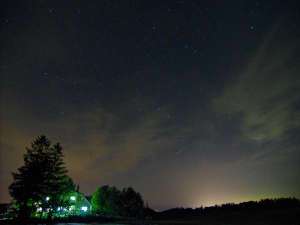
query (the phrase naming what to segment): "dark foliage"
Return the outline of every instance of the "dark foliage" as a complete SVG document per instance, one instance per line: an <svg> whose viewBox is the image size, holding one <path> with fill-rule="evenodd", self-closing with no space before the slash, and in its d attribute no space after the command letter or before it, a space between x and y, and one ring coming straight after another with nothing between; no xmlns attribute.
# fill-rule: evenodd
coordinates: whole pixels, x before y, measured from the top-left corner
<svg viewBox="0 0 300 225"><path fill-rule="evenodd" d="M120 200L121 193L116 187L112 187L107 185L100 187L96 190L92 196L91 200L92 208L94 213L107 215L114 216L119 215L121 204L121 198Z"/></svg>
<svg viewBox="0 0 300 225"><path fill-rule="evenodd" d="M142 218L144 214L144 203L142 198L140 194L130 187L129 188L125 188L121 191L116 188L117 187L112 186L104 185L106 186L99 187L96 191L92 196L91 200L92 206L94 213L101 214L101 215L118 216L125 217Z"/></svg>
<svg viewBox="0 0 300 225"><path fill-rule="evenodd" d="M130 188L124 188L121 193L121 215L128 217L132 217L141 218L145 215L143 215L144 211L144 202L140 193L136 192L133 188L129 187Z"/></svg>

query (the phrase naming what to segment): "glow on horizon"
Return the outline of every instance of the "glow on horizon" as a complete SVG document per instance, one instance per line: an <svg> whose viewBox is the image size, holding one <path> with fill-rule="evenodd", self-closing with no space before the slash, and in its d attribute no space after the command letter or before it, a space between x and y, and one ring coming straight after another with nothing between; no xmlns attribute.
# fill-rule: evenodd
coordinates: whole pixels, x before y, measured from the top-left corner
<svg viewBox="0 0 300 225"><path fill-rule="evenodd" d="M262 194L260 195L250 195L242 197L238 197L236 198L228 196L229 197L217 198L208 198L200 200L197 202L185 207L193 207L195 208L203 206L203 207L207 207L212 206L225 204L232 203L238 204L239 203L251 201L259 201L265 199L275 199L279 198L292 197L288 195L272 195Z"/></svg>

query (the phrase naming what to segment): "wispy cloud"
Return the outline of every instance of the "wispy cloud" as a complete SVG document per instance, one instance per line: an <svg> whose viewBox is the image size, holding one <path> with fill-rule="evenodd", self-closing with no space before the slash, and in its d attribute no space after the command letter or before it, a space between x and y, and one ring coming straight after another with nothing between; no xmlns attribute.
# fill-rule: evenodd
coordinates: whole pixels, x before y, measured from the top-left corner
<svg viewBox="0 0 300 225"><path fill-rule="evenodd" d="M226 84L222 95L214 99L213 103L214 109L218 112L233 116L239 116L242 120L242 128L243 136L249 139L259 141L269 141L282 138L289 130L300 126L300 116L299 112L296 108L296 104L300 101L300 95L296 92L300 90L300 84L299 73L300 69L299 58L299 46L292 41L287 42L279 26L266 37L264 42L252 58L238 77L233 82Z"/></svg>

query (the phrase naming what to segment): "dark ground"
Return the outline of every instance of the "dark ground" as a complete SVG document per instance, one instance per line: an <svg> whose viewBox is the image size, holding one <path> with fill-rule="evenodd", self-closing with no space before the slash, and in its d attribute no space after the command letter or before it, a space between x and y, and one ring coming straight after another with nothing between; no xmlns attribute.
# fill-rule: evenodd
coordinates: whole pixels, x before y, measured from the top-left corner
<svg viewBox="0 0 300 225"><path fill-rule="evenodd" d="M258 202L251 201L238 204L225 204L220 206L216 206L201 208L175 208L160 212L157 212L149 208L145 209L145 219L141 220L133 218L129 219L98 216L98 217L93 216L85 217L74 217L66 219L61 219L48 222L49 223L92 223L90 224L99 223L133 224L140 225L153 225L155 224L170 225L180 224L185 225L193 224L206 225L300 225L300 200L292 198L284 198L286 199L262 200ZM0 224L27 224L23 221L0 221ZM36 220L29 223L30 224L45 224L46 221L40 221Z"/></svg>

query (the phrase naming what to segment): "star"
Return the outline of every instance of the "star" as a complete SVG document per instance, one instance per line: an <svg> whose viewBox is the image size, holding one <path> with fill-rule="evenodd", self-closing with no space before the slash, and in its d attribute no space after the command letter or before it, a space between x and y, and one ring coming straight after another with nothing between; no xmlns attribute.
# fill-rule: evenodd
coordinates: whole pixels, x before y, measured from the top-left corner
<svg viewBox="0 0 300 225"><path fill-rule="evenodd" d="M49 8L48 11L49 13L53 13L54 12L54 8Z"/></svg>

